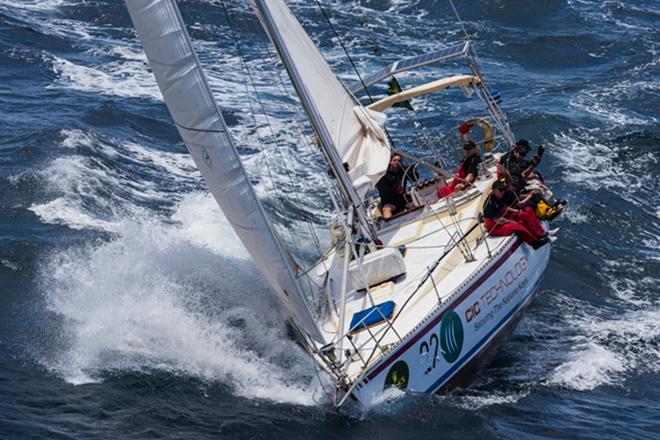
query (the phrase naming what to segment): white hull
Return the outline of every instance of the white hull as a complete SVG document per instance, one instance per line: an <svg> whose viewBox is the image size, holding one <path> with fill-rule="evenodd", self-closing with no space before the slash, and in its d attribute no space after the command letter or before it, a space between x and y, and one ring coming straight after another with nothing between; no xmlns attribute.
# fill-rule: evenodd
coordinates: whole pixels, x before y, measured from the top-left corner
<svg viewBox="0 0 660 440"><path fill-rule="evenodd" d="M394 385L413 393L434 393L444 390L453 380L465 385L478 372L478 368L464 368L472 361L479 365L477 357L490 359L502 344L517 322L541 280L549 260L550 245L535 251L514 236L509 239L496 255L473 276L472 282L453 294L443 307L431 314L420 324L419 329L406 336L401 342L390 348L375 365L368 369L352 392L352 396L363 402L373 401L388 387Z"/></svg>

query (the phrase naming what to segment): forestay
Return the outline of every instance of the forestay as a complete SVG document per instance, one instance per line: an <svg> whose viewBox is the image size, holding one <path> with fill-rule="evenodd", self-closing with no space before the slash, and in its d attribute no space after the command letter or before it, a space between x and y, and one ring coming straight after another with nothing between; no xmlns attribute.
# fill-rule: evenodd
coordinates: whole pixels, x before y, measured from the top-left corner
<svg viewBox="0 0 660 440"><path fill-rule="evenodd" d="M166 103L181 136L208 186L229 222L268 280L284 302L296 323L314 339L321 341L322 337L306 303L302 285L295 277L296 266L274 229L267 219L246 174L237 151L196 57L175 0L125 0L128 9Z"/></svg>
<svg viewBox="0 0 660 440"><path fill-rule="evenodd" d="M379 180L386 170L389 163L390 149L386 136L382 135L385 116L376 112L366 110L357 104L330 68L325 59L283 0L253 0L254 8L261 20L269 23L265 28L271 38L281 40L297 76L302 82L296 86L304 87L304 93L310 98L312 109L305 109L317 113L331 138L332 146L321 145L324 148L335 148L343 165L347 163L351 183L360 197ZM344 169L339 169L335 172L342 173Z"/></svg>

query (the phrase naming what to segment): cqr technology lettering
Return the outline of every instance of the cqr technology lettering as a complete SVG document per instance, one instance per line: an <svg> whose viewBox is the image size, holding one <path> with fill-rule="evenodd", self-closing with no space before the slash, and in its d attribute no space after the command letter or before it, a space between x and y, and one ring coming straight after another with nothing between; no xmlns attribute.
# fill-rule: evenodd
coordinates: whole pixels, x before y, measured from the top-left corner
<svg viewBox="0 0 660 440"><path fill-rule="evenodd" d="M480 314L482 309L492 304L497 298L500 293L506 288L510 287L528 268L528 260L526 256L522 256L515 264L513 268L507 271L505 275L489 288L479 299L466 309L464 315L466 322L469 322Z"/></svg>

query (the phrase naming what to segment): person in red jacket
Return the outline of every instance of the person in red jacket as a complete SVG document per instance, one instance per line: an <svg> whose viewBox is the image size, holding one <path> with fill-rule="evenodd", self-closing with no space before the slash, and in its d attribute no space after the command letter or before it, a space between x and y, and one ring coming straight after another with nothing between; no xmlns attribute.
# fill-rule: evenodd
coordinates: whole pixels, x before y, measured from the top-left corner
<svg viewBox="0 0 660 440"><path fill-rule="evenodd" d="M456 192L465 190L474 182L478 175L478 166L482 161L479 152L478 146L472 141L469 141L464 144L464 159L458 169L451 184L443 186L436 191L439 198L445 198Z"/></svg>
<svg viewBox="0 0 660 440"><path fill-rule="evenodd" d="M491 193L484 206L483 213L485 226L491 236L509 236L515 233L524 241L535 249L555 240L554 234L559 230L545 231L532 209L528 207L516 210L516 195L510 191L507 183L502 180L497 180L493 183Z"/></svg>

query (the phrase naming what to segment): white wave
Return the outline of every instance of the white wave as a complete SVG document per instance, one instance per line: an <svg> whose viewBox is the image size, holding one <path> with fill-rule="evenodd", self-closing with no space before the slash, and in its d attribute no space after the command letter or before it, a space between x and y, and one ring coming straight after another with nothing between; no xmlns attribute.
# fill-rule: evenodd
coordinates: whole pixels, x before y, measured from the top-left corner
<svg viewBox="0 0 660 440"><path fill-rule="evenodd" d="M94 67L80 65L56 56L52 56L52 69L58 76L57 82L47 87L52 88L62 88L84 92L112 95L129 98L134 97L150 98L162 102L162 96L154 78L144 61L124 60L101 63Z"/></svg>
<svg viewBox="0 0 660 440"><path fill-rule="evenodd" d="M566 361L557 367L549 379L549 383L579 390L590 390L602 385L621 383L632 372L649 371L653 373L660 371L660 350L655 342L660 336L660 327L657 323L660 318L660 311L657 307L650 310L629 312L616 319L591 319L580 322L582 334L574 343Z"/></svg>
<svg viewBox="0 0 660 440"><path fill-rule="evenodd" d="M660 369L660 350L657 346L657 341L660 336L660 308L655 304L648 304L642 308L629 306L622 312L613 315L612 308L597 308L577 300L564 298L561 309L567 311L565 320L555 334L555 341L547 348L553 352L546 352L540 356L547 365L555 364L550 375L543 382L549 385L559 386L577 390L590 390L603 385L619 385L632 373L638 374L645 371L656 372ZM622 307L618 304L617 310Z"/></svg>
<svg viewBox="0 0 660 440"><path fill-rule="evenodd" d="M72 6L77 3L73 2L60 0L36 0L16 1L4 0L0 5L0 11L9 16L27 23L37 32L47 35L70 39L76 44L93 39L93 34L98 33L100 28L90 23L76 20L59 18L52 13L64 6Z"/></svg>
<svg viewBox="0 0 660 440"><path fill-rule="evenodd" d="M113 232L117 230L118 225L113 221L101 219L91 214L85 212L82 208L80 200L74 200L64 197L60 197L45 203L39 204L32 204L28 209L38 216L42 223L51 224L60 224L76 230L90 229L104 231Z"/></svg>
<svg viewBox="0 0 660 440"><path fill-rule="evenodd" d="M238 259L246 260L250 258L243 245L234 233L226 233L231 227L213 197L208 193L192 193L186 195L179 204L177 210L171 218L181 225L181 233L194 245L208 249L215 253L230 255Z"/></svg>
<svg viewBox="0 0 660 440"><path fill-rule="evenodd" d="M574 7L580 15L582 15L587 22L591 22L594 27L611 27L611 25L623 29L623 34L628 34L632 31L636 31L639 34L643 35L647 34L651 35L657 30L651 27L645 26L639 21L636 22L627 17L628 22L616 17L622 13L630 14L634 10L634 15L638 15L637 13L647 14L654 9L646 5L639 7L627 1L569 1L568 5L578 7ZM611 32L617 32L613 28Z"/></svg>
<svg viewBox="0 0 660 440"><path fill-rule="evenodd" d="M116 233L121 218L127 215L138 215L145 209L145 205L154 202L169 204L175 203L181 196L168 190L169 183L181 190L198 187L201 177L187 153L173 153L146 147L135 142L106 139L94 133L77 129L65 129L60 133L63 138L57 146L67 150L74 150L76 154L63 156L53 160L43 169L33 174L40 179L47 200L33 203L29 208L45 223L60 224L76 229L94 229ZM123 171L122 166L126 166L128 171Z"/></svg>
<svg viewBox="0 0 660 440"><path fill-rule="evenodd" d="M592 96L583 97L579 97L569 100L569 104L578 109L596 116L604 120L620 126L631 125L645 125L654 123L657 121L654 117L646 118L640 116L636 116L630 110L620 109L609 103L594 100Z"/></svg>
<svg viewBox="0 0 660 440"><path fill-rule="evenodd" d="M24 9L32 11L50 11L55 10L63 6L75 5L77 3L69 0L19 0L21 1L4 0L1 6L5 6L16 9Z"/></svg>
<svg viewBox="0 0 660 440"><path fill-rule="evenodd" d="M627 294L620 298L616 291L613 298L604 291L601 295L610 300L596 306L560 290L541 292L550 302L545 311L527 314L515 331L522 339L512 339L504 346L503 355L510 360L501 366L490 367L479 380L477 387L466 390L461 395L453 396L449 403L456 403L460 406L481 405L514 402L538 387L558 387L582 391L591 390L604 385L620 386L630 377L647 372L656 373L660 368L660 348L657 344L660 333L660 306L647 287L657 283L639 283L630 286L651 299L647 302L630 300ZM501 386L503 382L514 389L509 391Z"/></svg>
<svg viewBox="0 0 660 440"><path fill-rule="evenodd" d="M406 392L396 387L390 387L383 390L374 392L373 394L363 396L359 406L355 407L348 407L348 414L356 418L364 420L371 414L382 415L395 415L401 411L401 409L410 406L419 397Z"/></svg>
<svg viewBox="0 0 660 440"><path fill-rule="evenodd" d="M509 405L515 403L529 395L530 390L526 390L517 392L495 391L489 391L465 390L466 395L462 395L458 396L452 395L446 397L447 401L453 406L470 410L477 410L495 405Z"/></svg>
<svg viewBox="0 0 660 440"><path fill-rule="evenodd" d="M41 203L33 203L28 209L35 213L43 223L63 224L74 229L83 229L87 228L113 231L116 227L109 218L99 219L100 212L104 211L114 213L112 201L102 197L95 197L94 201L99 212L91 212L85 208L86 201L102 188L112 187L119 184L116 178L112 177L107 171L88 158L77 156L69 156L55 159L43 170L36 174L43 180L46 191L54 196L51 200Z"/></svg>
<svg viewBox="0 0 660 440"><path fill-rule="evenodd" d="M160 371L227 384L237 395L312 406L319 386L309 357L286 337L286 329L277 305L252 263L246 261L246 251L236 246L237 240L228 226L216 232L227 246L207 246L189 238L190 225L166 223L145 219L123 220L116 238L107 243L60 251L51 256L42 269L42 282L49 308L59 319L51 324L56 329L59 321L62 326L54 345L64 348L41 359L45 366L73 384L103 380L104 374L110 372L143 372ZM180 209L185 212L198 199L194 198Z"/></svg>
<svg viewBox="0 0 660 440"><path fill-rule="evenodd" d="M137 45L137 41L132 43L136 43L134 46L130 45L126 42L120 41L109 41L108 43L112 45L112 47L105 47L101 48L95 47L90 49L87 53L102 56L113 56L128 61L141 62L144 66L148 66L148 61L144 52L141 47L142 46Z"/></svg>
<svg viewBox="0 0 660 440"><path fill-rule="evenodd" d="M177 177L180 182L182 179L189 180L200 180L201 176L198 171L191 157L187 152L181 153L164 152L130 141L124 141L117 146L118 153L123 157L134 162L153 167L159 171L167 175Z"/></svg>
<svg viewBox="0 0 660 440"><path fill-rule="evenodd" d="M659 301L648 293L654 291L660 282L659 274L647 272L648 263L634 256L628 256L627 258L617 261L608 260L604 261L602 270L605 278L609 280L608 284L613 294L619 299L640 308L646 308L651 307ZM659 247L657 238L653 244L656 249Z"/></svg>
<svg viewBox="0 0 660 440"><path fill-rule="evenodd" d="M3 259L0 259L0 264L13 271L19 271L22 267L16 263L11 261L11 260L5 258L1 258Z"/></svg>
<svg viewBox="0 0 660 440"><path fill-rule="evenodd" d="M561 219L566 220L571 223L576 224L582 224L586 223L590 221L590 217L588 211L588 206L583 202L578 199L568 196L568 204L562 214Z"/></svg>
<svg viewBox="0 0 660 440"><path fill-rule="evenodd" d="M611 85L600 85L591 87L582 91L569 100L569 105L597 117L602 120L618 126L635 125L649 125L658 123L658 118L641 114L629 109L621 108L618 104L621 99L629 100L640 99L651 90L657 90L660 86L655 80L650 81L626 79Z"/></svg>
<svg viewBox="0 0 660 440"><path fill-rule="evenodd" d="M565 169L561 180L581 186L585 186L594 191L603 188L617 189L633 192L644 184L644 179L640 176L634 174L623 168L621 164L616 161L616 151L611 147L600 142L596 136L587 130L577 132L573 131L556 134L551 144L561 151L557 156L564 164Z"/></svg>
<svg viewBox="0 0 660 440"><path fill-rule="evenodd" d="M587 341L574 344L571 352L568 356L569 359L556 368L549 379L549 383L559 385L578 390L590 390L605 384L613 383L616 375L624 371L625 367L623 362L616 354L593 342Z"/></svg>
<svg viewBox="0 0 660 440"><path fill-rule="evenodd" d="M62 129L59 134L64 138L58 145L59 147L67 149L74 149L82 145L87 146L91 146L94 142L93 137L88 133L82 130L78 129Z"/></svg>

